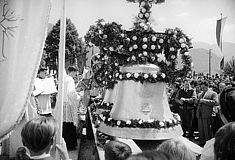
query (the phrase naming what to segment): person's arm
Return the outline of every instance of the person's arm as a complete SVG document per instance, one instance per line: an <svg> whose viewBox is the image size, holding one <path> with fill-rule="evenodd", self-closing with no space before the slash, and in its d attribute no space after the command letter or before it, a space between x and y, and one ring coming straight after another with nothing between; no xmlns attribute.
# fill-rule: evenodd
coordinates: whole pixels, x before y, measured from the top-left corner
<svg viewBox="0 0 235 160"><path fill-rule="evenodd" d="M183 101L179 99L180 97L179 92L180 94L180 90L178 90L175 97L175 100L178 104L183 105Z"/></svg>
<svg viewBox="0 0 235 160"><path fill-rule="evenodd" d="M193 90L192 97L190 98L184 98L184 101L188 103L193 104L196 98L196 92L197 91Z"/></svg>
<svg viewBox="0 0 235 160"><path fill-rule="evenodd" d="M38 96L44 91L41 82L40 84L40 80L36 79L35 78L34 83L32 94L35 98L36 97Z"/></svg>
<svg viewBox="0 0 235 160"><path fill-rule="evenodd" d="M67 82L68 86L67 84L67 90L68 98L70 102L71 103L77 106L79 103L83 95L82 92L77 92L75 87L75 83L73 79L72 78L71 76L69 80L68 78L68 84Z"/></svg>
<svg viewBox="0 0 235 160"><path fill-rule="evenodd" d="M69 156L66 144L63 138L62 139L62 143L60 144L56 144L56 148L58 149L59 153L61 156L62 160L73 160L69 158Z"/></svg>
<svg viewBox="0 0 235 160"><path fill-rule="evenodd" d="M213 94L212 92L211 99L202 99L201 98L200 103L203 103L209 106L212 106L219 105L218 98L218 94L214 92Z"/></svg>

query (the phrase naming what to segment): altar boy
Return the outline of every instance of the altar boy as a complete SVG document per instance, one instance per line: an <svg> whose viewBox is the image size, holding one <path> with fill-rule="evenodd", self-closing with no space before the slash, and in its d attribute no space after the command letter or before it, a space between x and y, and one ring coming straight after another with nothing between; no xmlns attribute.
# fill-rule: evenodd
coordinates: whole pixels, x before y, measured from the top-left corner
<svg viewBox="0 0 235 160"><path fill-rule="evenodd" d="M34 95L36 100L37 106L37 111L39 115L44 116L52 116L51 99L51 94L56 93L57 91L54 81L54 78L52 77L47 77L47 68L41 67L38 71L38 76L35 80L34 84L33 97Z"/></svg>

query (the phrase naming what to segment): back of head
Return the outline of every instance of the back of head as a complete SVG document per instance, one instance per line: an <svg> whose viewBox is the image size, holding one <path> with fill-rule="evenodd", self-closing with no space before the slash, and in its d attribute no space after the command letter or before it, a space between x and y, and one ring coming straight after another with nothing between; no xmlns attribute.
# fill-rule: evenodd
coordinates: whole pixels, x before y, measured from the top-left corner
<svg viewBox="0 0 235 160"><path fill-rule="evenodd" d="M180 89L180 83L178 82L174 82L174 84L175 88Z"/></svg>
<svg viewBox="0 0 235 160"><path fill-rule="evenodd" d="M109 142L105 144L104 148L105 154L105 160L124 160L128 158L132 153L130 146L125 143L115 140L113 141L109 141Z"/></svg>
<svg viewBox="0 0 235 160"><path fill-rule="evenodd" d="M68 68L68 72L71 72L76 71L74 72L78 71L77 67L73 66L69 66Z"/></svg>
<svg viewBox="0 0 235 160"><path fill-rule="evenodd" d="M37 153L41 151L47 147L48 145L52 143L56 132L56 123L53 117L38 117L27 122L24 126L21 132L22 141L24 146L25 146L31 151L35 153Z"/></svg>
<svg viewBox="0 0 235 160"><path fill-rule="evenodd" d="M47 71L47 68L45 67L41 67L38 69L38 73L45 71Z"/></svg>
<svg viewBox="0 0 235 160"><path fill-rule="evenodd" d="M170 139L165 141L158 146L157 150L160 151L167 153L170 157L171 159L178 160L192 160L193 158L193 153L189 150L185 144L180 141L180 140L176 138L174 139Z"/></svg>
<svg viewBox="0 0 235 160"><path fill-rule="evenodd" d="M215 135L214 152L215 156L215 160L233 160L235 156L235 122L230 122L222 127L217 131Z"/></svg>
<svg viewBox="0 0 235 160"><path fill-rule="evenodd" d="M226 88L221 92L220 97L220 101L221 111L222 113L229 122L235 121L235 106L234 108L235 104L235 87L228 87Z"/></svg>
<svg viewBox="0 0 235 160"><path fill-rule="evenodd" d="M207 80L204 80L200 82L200 85L204 85L208 87L209 87L209 84Z"/></svg>
<svg viewBox="0 0 235 160"><path fill-rule="evenodd" d="M169 156L168 157L167 153L161 151L157 151L151 150L153 151L144 151L140 153L133 155L132 155L126 160L171 160Z"/></svg>

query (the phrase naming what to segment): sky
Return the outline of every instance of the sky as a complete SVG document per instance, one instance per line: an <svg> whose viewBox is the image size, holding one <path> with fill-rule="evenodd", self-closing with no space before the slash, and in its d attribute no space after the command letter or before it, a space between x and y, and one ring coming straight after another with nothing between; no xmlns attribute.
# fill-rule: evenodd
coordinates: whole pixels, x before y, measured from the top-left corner
<svg viewBox="0 0 235 160"><path fill-rule="evenodd" d="M193 43L198 41L216 45L216 20L220 19L222 13L223 17L227 17L223 32L223 42L230 42L235 43L235 0L165 0L165 3L154 5L151 10L152 11L151 18L153 19L152 26L156 32L164 32L166 28L173 28L177 27L183 30L183 32L191 38ZM139 12L138 3L130 3L125 0L66 0L66 17L71 19L78 31L79 36L82 37L87 33L89 26L94 24L97 20L102 18L107 22L116 22L123 25L123 28L127 30L132 27L133 19ZM55 24L60 17L61 11L61 7L60 0L52 0L52 7L49 22Z"/></svg>

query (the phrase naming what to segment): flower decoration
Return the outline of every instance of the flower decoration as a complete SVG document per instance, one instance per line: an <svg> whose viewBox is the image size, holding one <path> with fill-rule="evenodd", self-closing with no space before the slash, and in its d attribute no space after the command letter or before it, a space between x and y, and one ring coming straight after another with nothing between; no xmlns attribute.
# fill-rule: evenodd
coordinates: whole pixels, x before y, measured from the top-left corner
<svg viewBox="0 0 235 160"><path fill-rule="evenodd" d="M154 43L157 39L154 35L151 40L152 40Z"/></svg>
<svg viewBox="0 0 235 160"><path fill-rule="evenodd" d="M134 77L137 78L139 77L139 73L134 73Z"/></svg>
<svg viewBox="0 0 235 160"><path fill-rule="evenodd" d="M131 57L133 61L136 61L136 57L134 56Z"/></svg>
<svg viewBox="0 0 235 160"><path fill-rule="evenodd" d="M148 39L145 37L143 38L143 42L147 42Z"/></svg>
<svg viewBox="0 0 235 160"><path fill-rule="evenodd" d="M147 47L147 45L145 44L141 47L144 49L148 48Z"/></svg>
<svg viewBox="0 0 235 160"><path fill-rule="evenodd" d="M193 47L191 41L179 28L171 29L166 29L165 33L157 33L152 30L145 31L137 27L130 31L126 31L121 29L121 25L114 22L110 23L106 23L102 20L98 20L96 25L91 26L85 37L85 39L88 44L92 44L100 48L100 52L96 58L97 63L93 64L92 68L94 73L94 77L96 81L100 86L104 86L107 88L113 88L117 81L122 80L130 80L149 81L149 77L148 78L144 78L141 73L139 75L131 73L131 77L125 75L119 72L120 66L127 65L144 64L149 63L157 65L160 69L161 72L165 74L163 77L161 74L157 74L157 78L150 75L150 77L154 79L153 82L161 81L165 82L172 81L177 77L186 77L187 73L191 70L192 64L192 59L189 53L189 49ZM182 59L183 67L180 69L176 68L178 56ZM144 26L148 25L147 23L139 22ZM122 74L121 77L117 76L116 77L117 73ZM145 13L149 12L147 8ZM146 0L142 2L147 3Z"/></svg>
<svg viewBox="0 0 235 160"><path fill-rule="evenodd" d="M129 121L128 119L126 122L127 125L130 125L131 123L130 119Z"/></svg>
<svg viewBox="0 0 235 160"><path fill-rule="evenodd" d="M147 79L148 78L148 74L144 74L144 79Z"/></svg>
<svg viewBox="0 0 235 160"><path fill-rule="evenodd" d="M134 49L137 49L138 47L135 43L133 46Z"/></svg>
<svg viewBox="0 0 235 160"><path fill-rule="evenodd" d="M132 80L134 81L143 83L144 82L154 83L159 82L166 82L169 80L166 77L165 73L160 72L156 73L137 73L125 72L123 73L119 72L118 74L119 76L117 80L119 81L128 80ZM121 74L121 79L120 77Z"/></svg>
<svg viewBox="0 0 235 160"><path fill-rule="evenodd" d="M131 73L127 73L126 75L128 79L129 78L131 77Z"/></svg>
<svg viewBox="0 0 235 160"><path fill-rule="evenodd" d="M158 62L163 62L161 61L165 62L166 61L165 54L163 53L159 53L161 54L157 54L158 60Z"/></svg>
<svg viewBox="0 0 235 160"><path fill-rule="evenodd" d="M159 43L163 44L162 43L165 41L163 39L159 39Z"/></svg>
<svg viewBox="0 0 235 160"><path fill-rule="evenodd" d="M144 51L143 54L144 56L148 56L148 52Z"/></svg>
<svg viewBox="0 0 235 160"><path fill-rule="evenodd" d="M132 40L136 41L138 39L136 38L138 37L134 36L133 35Z"/></svg>
<svg viewBox="0 0 235 160"><path fill-rule="evenodd" d="M156 49L156 46L155 45L151 45L151 49L154 50Z"/></svg>
<svg viewBox="0 0 235 160"><path fill-rule="evenodd" d="M120 126L121 122L119 119L117 122L117 126Z"/></svg>
<svg viewBox="0 0 235 160"><path fill-rule="evenodd" d="M107 105L104 101L103 103L103 99L93 99L91 104L89 108L91 109L92 121L94 124L98 124L102 122L109 126L115 127L119 127L124 128L122 127L131 128L150 128L159 129L172 128L181 124L181 120L178 114L173 114L173 118L171 119L161 121L153 119L148 119L150 120L145 121L141 119L130 119L125 121L121 120L116 120L111 117L110 116L111 108L107 109ZM98 113L101 113L96 110L98 110L102 110L101 114Z"/></svg>
<svg viewBox="0 0 235 160"><path fill-rule="evenodd" d="M161 121L162 122L159 122L160 127L163 127L164 125L165 124Z"/></svg>

